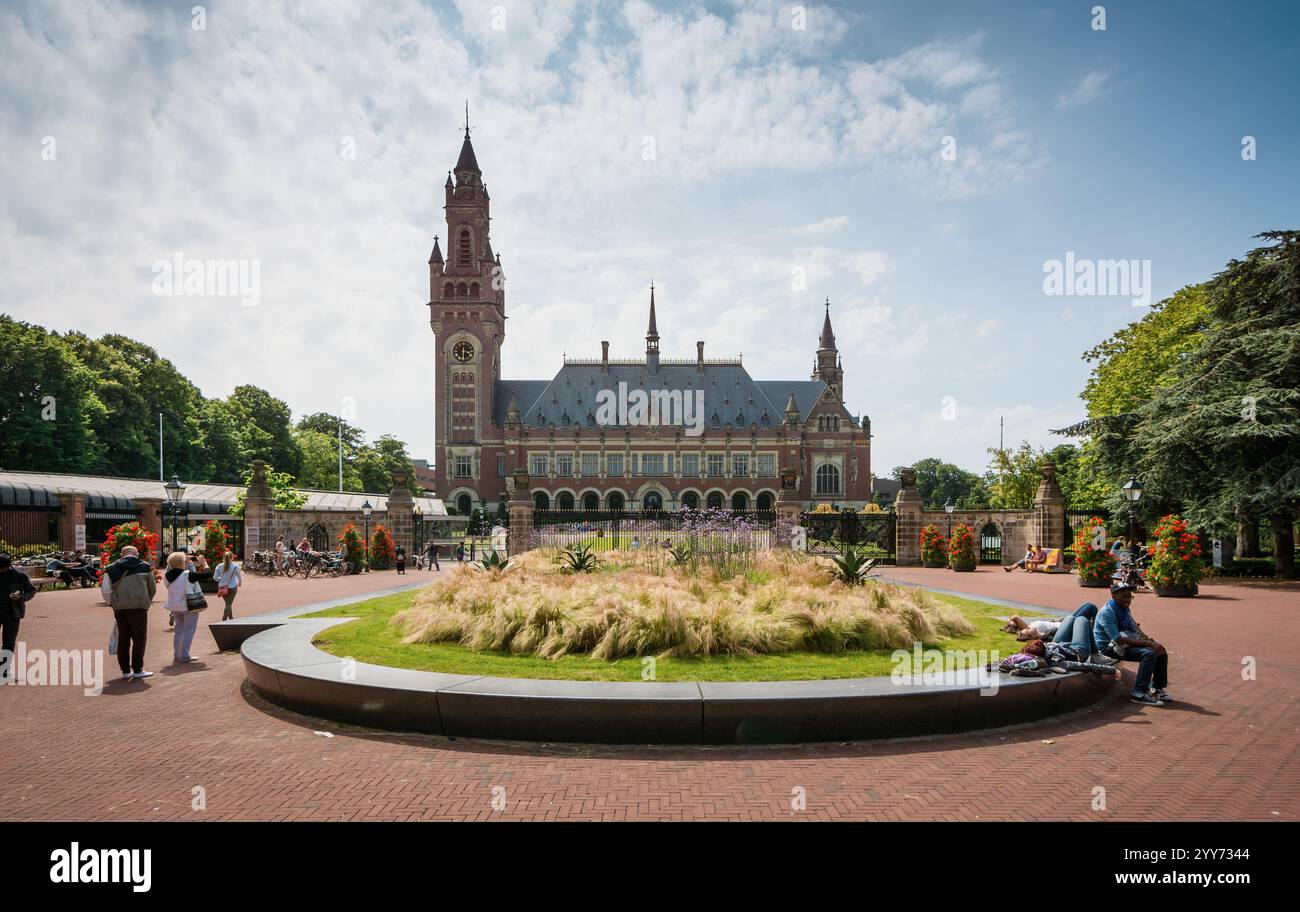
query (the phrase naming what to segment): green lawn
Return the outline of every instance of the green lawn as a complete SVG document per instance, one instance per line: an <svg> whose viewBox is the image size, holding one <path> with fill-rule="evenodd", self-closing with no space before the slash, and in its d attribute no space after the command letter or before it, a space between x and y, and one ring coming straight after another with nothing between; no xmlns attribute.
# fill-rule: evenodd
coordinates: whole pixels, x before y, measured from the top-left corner
<svg viewBox="0 0 1300 912"><path fill-rule="evenodd" d="M313 640L318 647L331 654L379 665L471 675L598 681L638 681L642 679L642 658L632 657L611 662L572 655L554 661L532 656L474 652L455 644L403 644L388 619L411 603L419 590L413 590L303 616L307 617L355 617L359 620L327 629ZM654 678L658 681L720 681L824 679L887 676L892 669L889 650L865 652L827 653L792 653L776 656L735 656L704 658L656 658ZM996 650L1003 656L1017 651L1019 643L1000 629L1006 608L957 597L937 594L933 597L960 609L977 627L973 635L927 646L960 650Z"/></svg>

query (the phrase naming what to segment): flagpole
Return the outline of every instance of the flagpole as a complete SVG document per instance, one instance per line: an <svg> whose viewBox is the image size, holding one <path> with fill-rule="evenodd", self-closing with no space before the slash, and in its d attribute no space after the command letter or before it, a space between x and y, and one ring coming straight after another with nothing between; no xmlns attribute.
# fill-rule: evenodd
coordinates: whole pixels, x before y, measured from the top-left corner
<svg viewBox="0 0 1300 912"><path fill-rule="evenodd" d="M342 439L342 420L340 417L338 425L338 487L339 493L343 493L343 462Z"/></svg>
<svg viewBox="0 0 1300 912"><path fill-rule="evenodd" d="M159 480L164 482L164 464L163 441L163 415L160 411L158 415L159 423Z"/></svg>

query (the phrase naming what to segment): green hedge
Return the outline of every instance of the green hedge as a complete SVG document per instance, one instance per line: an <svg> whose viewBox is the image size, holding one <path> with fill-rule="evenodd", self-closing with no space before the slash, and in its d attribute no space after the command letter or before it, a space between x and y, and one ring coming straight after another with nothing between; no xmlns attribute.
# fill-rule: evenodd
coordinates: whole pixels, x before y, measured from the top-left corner
<svg viewBox="0 0 1300 912"><path fill-rule="evenodd" d="M1272 557L1264 557L1262 558L1238 558L1224 561L1224 566L1216 570L1217 576L1229 577L1272 578L1275 574L1275 565Z"/></svg>

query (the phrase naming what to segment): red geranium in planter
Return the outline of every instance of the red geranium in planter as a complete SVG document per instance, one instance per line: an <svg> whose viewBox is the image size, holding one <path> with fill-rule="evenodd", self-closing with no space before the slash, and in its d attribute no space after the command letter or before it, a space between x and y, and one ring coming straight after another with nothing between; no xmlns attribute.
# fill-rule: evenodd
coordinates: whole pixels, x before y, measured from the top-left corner
<svg viewBox="0 0 1300 912"><path fill-rule="evenodd" d="M936 568L945 566L947 562L948 544L945 537L937 525L929 524L922 529L920 535L920 553L922 565L926 567Z"/></svg>

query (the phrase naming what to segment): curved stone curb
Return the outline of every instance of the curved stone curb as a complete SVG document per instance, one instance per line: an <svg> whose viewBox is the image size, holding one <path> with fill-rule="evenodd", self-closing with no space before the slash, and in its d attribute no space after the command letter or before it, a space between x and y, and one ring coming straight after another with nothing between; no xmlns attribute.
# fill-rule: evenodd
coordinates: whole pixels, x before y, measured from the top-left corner
<svg viewBox="0 0 1300 912"><path fill-rule="evenodd" d="M991 676L981 671L975 683L962 682L971 672L949 673L941 683L896 683L889 678L769 682L591 682L471 676L383 667L326 654L311 643L317 633L353 618L299 618L270 616L220 623L246 629L241 651L249 681L258 693L272 703L308 715L380 729L479 739L624 744L757 744L860 740L957 733L1017 724L1069 712L1102 699L1115 690L1115 680L1085 673L1029 678L997 677L997 692L981 695L981 687ZM293 609L298 614L321 610L325 605ZM371 593L343 604L376 597Z"/></svg>

